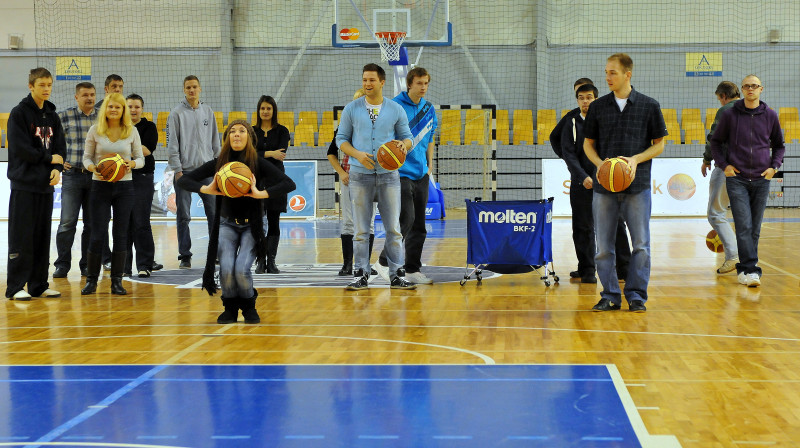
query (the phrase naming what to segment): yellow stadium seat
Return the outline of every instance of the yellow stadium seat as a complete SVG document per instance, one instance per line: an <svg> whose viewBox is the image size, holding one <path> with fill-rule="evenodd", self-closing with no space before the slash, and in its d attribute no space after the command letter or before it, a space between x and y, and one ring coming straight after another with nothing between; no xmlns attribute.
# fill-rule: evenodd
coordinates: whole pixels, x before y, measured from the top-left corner
<svg viewBox="0 0 800 448"><path fill-rule="evenodd" d="M230 123L236 120L247 120L247 113L243 111L232 111L228 113L227 122L226 126L231 124Z"/></svg>
<svg viewBox="0 0 800 448"><path fill-rule="evenodd" d="M2 136L5 135L7 139L8 127L8 122L10 114L11 113L0 113L0 143L3 143ZM5 146L7 147L7 142Z"/></svg>
<svg viewBox="0 0 800 448"><path fill-rule="evenodd" d="M686 129L688 123L692 123L692 125L696 123L702 123L700 109L690 108L692 109L682 109L681 116L681 124L683 129Z"/></svg>
<svg viewBox="0 0 800 448"><path fill-rule="evenodd" d="M314 127L309 124L299 124L295 127L294 138L294 146L301 146L304 144L308 146L315 146L315 136Z"/></svg>
<svg viewBox="0 0 800 448"><path fill-rule="evenodd" d="M223 120L223 112L219 111L214 111L214 114L217 127L219 133L221 133L224 131Z"/></svg>
<svg viewBox="0 0 800 448"><path fill-rule="evenodd" d="M288 111L278 111L278 123L284 126L291 132L295 132L294 112Z"/></svg>
<svg viewBox="0 0 800 448"><path fill-rule="evenodd" d="M473 109L466 111L466 119L464 144L486 144L486 116L489 111Z"/></svg>
<svg viewBox="0 0 800 448"><path fill-rule="evenodd" d="M707 135L706 134L706 130L704 124L700 122L691 122L686 124L686 127L684 127L685 135L685 143L690 144L696 142L700 144L705 144Z"/></svg>
<svg viewBox="0 0 800 448"><path fill-rule="evenodd" d="M320 124L333 124L333 111L323 111L322 114L322 123Z"/></svg>
<svg viewBox="0 0 800 448"><path fill-rule="evenodd" d="M554 109L541 109L537 111L537 125L540 123L557 123L556 112Z"/></svg>
<svg viewBox="0 0 800 448"><path fill-rule="evenodd" d="M169 112L158 112L156 116L156 126L158 131L159 137L158 141L162 146L166 146L167 142L167 136L166 130Z"/></svg>
<svg viewBox="0 0 800 448"><path fill-rule="evenodd" d="M556 123L548 122L545 122L537 124L537 143L541 145L542 144L547 141L549 141L549 137L554 128Z"/></svg>
<svg viewBox="0 0 800 448"><path fill-rule="evenodd" d="M681 135L680 128L676 121L674 122L668 122L666 123L668 134L664 139L665 143L670 142L670 141L674 144L678 145L682 144L681 139Z"/></svg>
<svg viewBox="0 0 800 448"><path fill-rule="evenodd" d="M780 107L778 112L779 116L779 121L782 127L785 127L787 123L792 122L800 121L800 117L798 114L798 109L794 107Z"/></svg>
<svg viewBox="0 0 800 448"><path fill-rule="evenodd" d="M783 129L785 134L784 135L784 139L786 143L792 143L796 140L800 143L800 121L788 121Z"/></svg>
<svg viewBox="0 0 800 448"><path fill-rule="evenodd" d="M513 120L513 144L534 144L535 142L533 137L534 133L532 115L532 111L527 109L520 110L514 110L512 118Z"/></svg>
<svg viewBox="0 0 800 448"><path fill-rule="evenodd" d="M251 115L251 124L252 126L256 126L258 115L257 117L257 112L253 111Z"/></svg>
<svg viewBox="0 0 800 448"><path fill-rule="evenodd" d="M318 125L318 115L316 111L300 111L298 115L298 125L309 125L313 126L313 127L316 132Z"/></svg>
<svg viewBox="0 0 800 448"><path fill-rule="evenodd" d="M334 132L333 123L322 123L319 128L319 134L318 138L319 142L319 146L328 146L333 139Z"/></svg>
<svg viewBox="0 0 800 448"><path fill-rule="evenodd" d="M665 122L670 123L668 122L673 122L677 123L677 111L676 109L666 108L662 108L662 114L664 118Z"/></svg>
<svg viewBox="0 0 800 448"><path fill-rule="evenodd" d="M506 144L510 143L509 138L509 114L508 110L502 109L498 109L496 112L496 139L498 143Z"/></svg>
<svg viewBox="0 0 800 448"><path fill-rule="evenodd" d="M716 115L718 108L706 108L706 113L705 126L707 130L710 130Z"/></svg>
<svg viewBox="0 0 800 448"><path fill-rule="evenodd" d="M462 123L461 110L448 110L442 110L442 116L440 128L440 144L446 145L450 144L461 145L461 133Z"/></svg>
<svg viewBox="0 0 800 448"><path fill-rule="evenodd" d="M0 128L0 147L5 147L5 143L3 139L6 133L5 130L4 130Z"/></svg>
<svg viewBox="0 0 800 448"><path fill-rule="evenodd" d="M152 112L143 112L142 115L142 117L147 119L148 121L152 122L153 120L153 116Z"/></svg>

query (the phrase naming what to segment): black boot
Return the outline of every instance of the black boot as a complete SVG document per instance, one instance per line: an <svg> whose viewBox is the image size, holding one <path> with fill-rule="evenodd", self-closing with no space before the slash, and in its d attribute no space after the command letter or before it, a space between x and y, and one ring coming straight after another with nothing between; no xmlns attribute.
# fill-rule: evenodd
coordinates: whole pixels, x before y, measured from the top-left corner
<svg viewBox="0 0 800 448"><path fill-rule="evenodd" d="M280 274L280 271L275 264L275 260L279 243L280 236L267 236L267 259L266 272L270 274Z"/></svg>
<svg viewBox="0 0 800 448"><path fill-rule="evenodd" d="M99 253L87 252L87 270L86 283L81 292L82 295L95 294L101 266L101 257Z"/></svg>
<svg viewBox="0 0 800 448"><path fill-rule="evenodd" d="M353 274L352 270L353 266L353 235L342 234L341 237L342 252L343 258L343 264L341 269L338 274L340 276L352 276Z"/></svg>
<svg viewBox="0 0 800 448"><path fill-rule="evenodd" d="M371 258L375 236L374 234L370 234L369 241L369 250L368 259ZM371 268L370 276L377 276L378 272L373 268Z"/></svg>
<svg viewBox="0 0 800 448"><path fill-rule="evenodd" d="M238 318L239 305L238 301L241 299L235 298L224 298L224 296L221 300L225 311L218 316L217 321L218 324L227 324L236 323Z"/></svg>
<svg viewBox="0 0 800 448"><path fill-rule="evenodd" d="M255 274L262 274L266 273L267 266L266 265L266 259L261 257L257 257L256 263Z"/></svg>
<svg viewBox="0 0 800 448"><path fill-rule="evenodd" d="M253 296L249 298L239 298L239 307L242 311L243 318L246 324L256 324L261 322L260 317L255 309L255 305L258 294L254 288L253 292Z"/></svg>
<svg viewBox="0 0 800 448"><path fill-rule="evenodd" d="M117 295L126 295L127 292L122 285L123 269L124 269L127 253L125 250L120 252L112 252L111 257L111 293Z"/></svg>

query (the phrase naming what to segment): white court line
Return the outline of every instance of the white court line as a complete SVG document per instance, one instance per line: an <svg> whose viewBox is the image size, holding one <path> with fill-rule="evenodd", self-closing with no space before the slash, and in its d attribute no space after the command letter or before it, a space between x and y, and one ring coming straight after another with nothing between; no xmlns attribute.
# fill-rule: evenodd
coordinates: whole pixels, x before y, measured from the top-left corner
<svg viewBox="0 0 800 448"><path fill-rule="evenodd" d="M33 444L39 446L59 446L82 447L97 447L120 448L189 448L191 447L161 445L141 444L113 443L104 443L86 442L80 441L82 442L38 442L16 443L0 443L0 446L27 446Z"/></svg>
<svg viewBox="0 0 800 448"><path fill-rule="evenodd" d="M391 343L420 346L430 347L465 353L476 357L482 360L486 365L494 365L497 363L490 357L478 352L457 347L426 343L396 340L337 336L311 335L269 334L224 334L220 336L251 337L285 337L306 338L335 339ZM14 343L19 342L35 342L56 341L79 340L90 339L94 340L105 339L121 339L155 337L196 336L210 336L207 334L203 334L181 333L182 334L144 335L90 336L78 338L65 338L45 339L22 341L13 341ZM211 339L205 338L190 346L158 365L169 365L176 364L179 359ZM218 334L233 326L235 324L229 324L214 333ZM0 343L9 343L9 341Z"/></svg>
<svg viewBox="0 0 800 448"><path fill-rule="evenodd" d="M769 267L783 274L794 278L800 280L800 276L797 275L786 271L772 264L766 262L761 259L759 259L759 264L765 266Z"/></svg>

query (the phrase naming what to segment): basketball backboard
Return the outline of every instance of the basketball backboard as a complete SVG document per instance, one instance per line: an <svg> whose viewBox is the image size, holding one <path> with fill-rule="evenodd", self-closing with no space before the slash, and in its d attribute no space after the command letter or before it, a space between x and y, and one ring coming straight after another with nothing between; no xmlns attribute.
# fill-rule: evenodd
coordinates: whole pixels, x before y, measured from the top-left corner
<svg viewBox="0 0 800 448"><path fill-rule="evenodd" d="M335 15L332 30L332 46L337 47L379 47L374 35L376 32L393 31L406 32L406 37L403 46L409 47L432 46L452 46L452 26L449 20L449 0L335 0Z"/></svg>

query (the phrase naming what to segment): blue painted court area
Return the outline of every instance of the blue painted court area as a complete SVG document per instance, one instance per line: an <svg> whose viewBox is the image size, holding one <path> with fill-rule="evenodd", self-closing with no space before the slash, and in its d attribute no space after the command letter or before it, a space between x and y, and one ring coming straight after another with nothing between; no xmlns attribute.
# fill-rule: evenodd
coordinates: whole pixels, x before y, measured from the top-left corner
<svg viewBox="0 0 800 448"><path fill-rule="evenodd" d="M126 366L0 366L0 446L48 446L50 442L69 442L79 446L227 447L571 447L641 447L608 366L526 365L451 365L249 366L231 365L199 366Z"/></svg>

